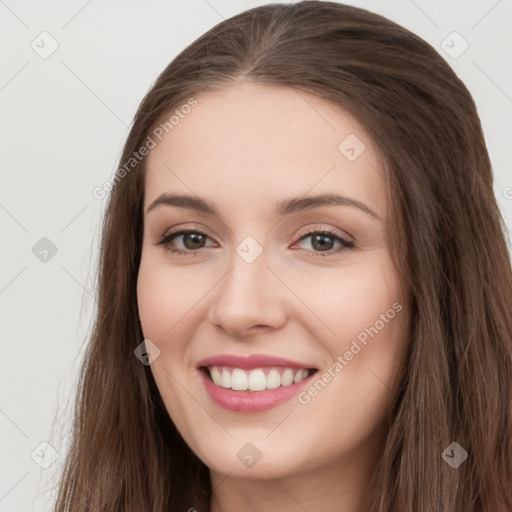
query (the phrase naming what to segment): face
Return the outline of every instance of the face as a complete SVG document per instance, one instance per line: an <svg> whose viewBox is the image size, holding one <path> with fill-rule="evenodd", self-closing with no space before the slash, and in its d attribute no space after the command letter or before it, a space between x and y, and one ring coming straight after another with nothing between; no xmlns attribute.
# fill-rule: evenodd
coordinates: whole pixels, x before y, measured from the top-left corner
<svg viewBox="0 0 512 512"><path fill-rule="evenodd" d="M322 99L295 90L248 83L197 96L197 105L151 151L147 158L143 249L138 278L138 305L144 336L157 346L161 354L149 365L169 414L188 445L214 473L250 478L278 477L337 467L345 461L370 460L401 376L408 339L408 308L386 239L387 202L385 178L369 136L352 116Z"/></svg>

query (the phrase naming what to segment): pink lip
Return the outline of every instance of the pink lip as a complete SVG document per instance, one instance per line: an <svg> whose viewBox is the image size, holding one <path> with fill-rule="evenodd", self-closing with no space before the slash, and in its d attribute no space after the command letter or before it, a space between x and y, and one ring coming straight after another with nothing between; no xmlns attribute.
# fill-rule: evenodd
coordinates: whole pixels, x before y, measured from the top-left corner
<svg viewBox="0 0 512 512"><path fill-rule="evenodd" d="M199 367L204 366L223 366L244 369L250 369L277 366L298 369L308 368L314 368L307 364L263 354L256 354L244 357L226 354L209 357L200 361L197 366Z"/></svg>
<svg viewBox="0 0 512 512"><path fill-rule="evenodd" d="M242 391L234 390L218 386L211 381L205 370L199 369L198 371L208 394L213 401L222 407L228 410L238 412L252 413L264 411L273 408L294 397L304 386L309 384L316 372L300 382L278 388L259 391Z"/></svg>
<svg viewBox="0 0 512 512"><path fill-rule="evenodd" d="M206 370L200 367L217 366L245 369L272 367L283 367L295 369L312 369L310 365L287 359L263 354L255 354L247 357L225 354L205 358L197 364L201 379L210 398L216 403L226 409L237 412L261 412L275 407L297 395L302 388L309 383L311 378L314 374L299 382L277 388L260 391L242 391L234 390L215 385L210 379Z"/></svg>

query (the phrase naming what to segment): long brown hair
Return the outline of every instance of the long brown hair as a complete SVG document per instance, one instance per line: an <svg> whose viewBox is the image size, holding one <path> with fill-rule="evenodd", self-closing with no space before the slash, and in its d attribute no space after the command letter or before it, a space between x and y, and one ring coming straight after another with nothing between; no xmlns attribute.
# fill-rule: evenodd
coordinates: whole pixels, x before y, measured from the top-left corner
<svg viewBox="0 0 512 512"><path fill-rule="evenodd" d="M386 18L362 9L324 1L304 1L293 4L269 4L243 12L215 26L180 53L163 71L141 103L125 145L115 183L110 194L103 223L98 272L98 307L93 331L81 366L71 443L60 482L55 512L134 512L209 511L212 490L207 466L189 449L169 417L148 366L143 365L132 353L143 339L137 308L136 284L142 244L145 159L131 161L158 126L178 108L206 91L250 81L312 93L345 109L366 128L382 160L387 180L390 210L388 232L393 258L412 297L410 344L402 384L387 418L386 438L362 509L366 512L503 512L512 508L512 274L506 239L506 229L493 192L493 173L476 107L466 87L440 55L424 40ZM442 457L444 450L456 441L469 456L457 469L450 466Z"/></svg>

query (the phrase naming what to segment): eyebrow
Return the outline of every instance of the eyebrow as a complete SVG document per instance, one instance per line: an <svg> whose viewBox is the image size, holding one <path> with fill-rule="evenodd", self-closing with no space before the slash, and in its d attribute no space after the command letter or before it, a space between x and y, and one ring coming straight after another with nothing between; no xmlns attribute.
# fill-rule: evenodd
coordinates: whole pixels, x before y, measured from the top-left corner
<svg viewBox="0 0 512 512"><path fill-rule="evenodd" d="M310 196L306 196L289 198L276 204L274 213L278 216L288 215L297 212L322 206L351 206L359 209L377 219L382 220L380 216L363 203L355 199L337 194L329 193ZM146 210L146 214L158 207L163 205L172 206L193 210L212 215L219 216L216 207L210 202L201 198L187 195L163 193L156 198Z"/></svg>

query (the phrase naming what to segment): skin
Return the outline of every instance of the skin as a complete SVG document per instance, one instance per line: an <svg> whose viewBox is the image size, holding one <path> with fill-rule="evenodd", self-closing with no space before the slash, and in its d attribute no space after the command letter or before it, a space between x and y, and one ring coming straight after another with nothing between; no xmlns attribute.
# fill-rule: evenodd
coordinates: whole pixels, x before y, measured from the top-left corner
<svg viewBox="0 0 512 512"><path fill-rule="evenodd" d="M382 445L383 423L403 372L404 355L409 341L409 305L386 241L387 198L384 176L370 137L350 114L324 100L296 90L246 83L197 96L198 105L148 154L144 211L162 193L184 193L213 201L220 216L164 204L145 214L143 247L137 288L140 317L144 335L159 347L160 353L150 367L169 414L188 445L210 469L213 489L212 511L284 512L332 510L350 512L359 510L361 497ZM381 328L325 387L305 405L294 398L270 410L256 413L227 411L209 399L195 365L203 358L219 354L268 354L300 361L319 369L318 376L329 370L366 328L374 325L397 302L403 308ZM374 211L379 219L353 206L331 204L276 217L273 204L286 198L334 192L359 200ZM179 235L168 246L201 253L197 255L174 255L157 241L171 229L199 229L207 234L202 243ZM315 233L315 229L333 229L338 236L354 241L354 247L337 253L339 242L329 238L324 251L314 244L314 235L300 240L302 234ZM264 248L262 254L250 264L237 254L236 247L250 235ZM356 134L367 148L352 162L337 147L350 134ZM253 467L244 466L236 455L250 441L263 455Z"/></svg>

